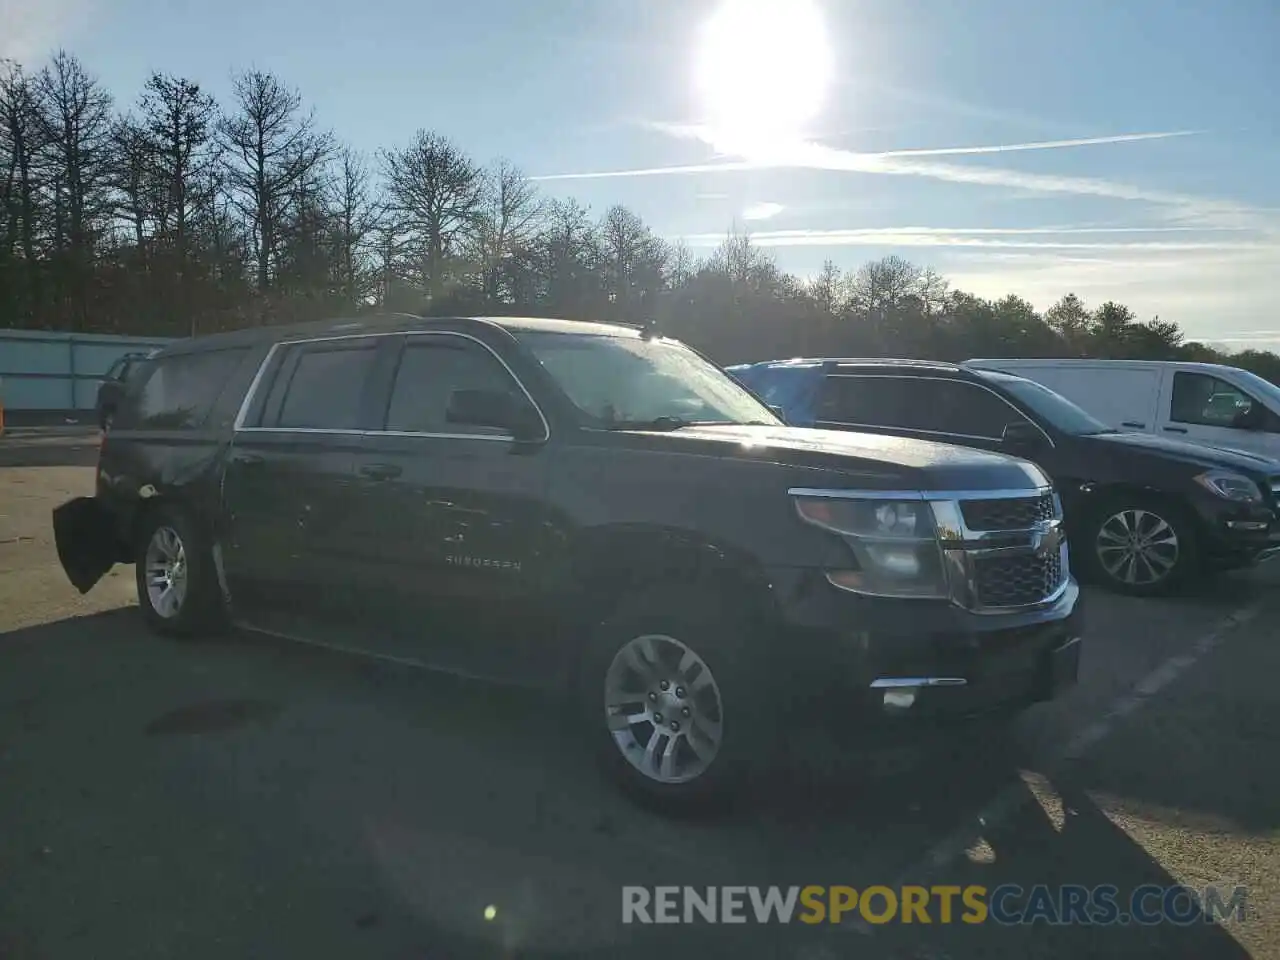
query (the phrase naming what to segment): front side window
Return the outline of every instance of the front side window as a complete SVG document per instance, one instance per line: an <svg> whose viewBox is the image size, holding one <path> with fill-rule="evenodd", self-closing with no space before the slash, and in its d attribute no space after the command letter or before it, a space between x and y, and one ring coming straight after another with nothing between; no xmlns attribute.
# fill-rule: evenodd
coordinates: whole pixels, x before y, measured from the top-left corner
<svg viewBox="0 0 1280 960"><path fill-rule="evenodd" d="M1170 419L1174 422L1228 428L1236 426L1245 419L1252 409L1254 401L1250 396L1226 381L1212 375L1179 371L1174 374Z"/></svg>
<svg viewBox="0 0 1280 960"><path fill-rule="evenodd" d="M356 345L340 345L330 344L293 347L283 359L267 403L263 426L285 429L357 430L361 422L361 401L365 385L376 358L376 345L367 343Z"/></svg>
<svg viewBox="0 0 1280 960"><path fill-rule="evenodd" d="M1003 437L1006 426L1011 422L1025 419L1019 412L989 390L974 384L959 381L919 378L914 393L914 417L923 430L962 437L998 440Z"/></svg>
<svg viewBox="0 0 1280 960"><path fill-rule="evenodd" d="M506 434L505 429L468 425L464 427L448 421L447 414L453 393L462 390L504 392L526 405L529 401L509 372L489 350L461 337L449 335L431 335L410 338L401 357L387 411L385 429L391 431L446 434Z"/></svg>
<svg viewBox="0 0 1280 960"><path fill-rule="evenodd" d="M162 357L144 362L138 387L125 402L116 419L117 427L131 428L189 430L202 426L219 395L246 352L246 347L226 350L188 353Z"/></svg>
<svg viewBox="0 0 1280 960"><path fill-rule="evenodd" d="M678 342L666 339L584 334L566 334L523 331L516 336L529 349L589 425L620 428L630 425L678 425L701 422L782 425L776 415L722 370Z"/></svg>

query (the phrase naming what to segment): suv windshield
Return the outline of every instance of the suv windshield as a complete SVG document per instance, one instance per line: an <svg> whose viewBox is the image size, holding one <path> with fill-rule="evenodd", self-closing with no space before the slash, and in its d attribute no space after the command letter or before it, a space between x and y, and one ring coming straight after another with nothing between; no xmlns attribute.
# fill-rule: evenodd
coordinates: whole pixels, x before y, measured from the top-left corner
<svg viewBox="0 0 1280 960"><path fill-rule="evenodd" d="M1082 436L1118 432L1097 419L1063 396L1034 381L1015 376L987 371L973 371L1001 388L1061 432L1069 435Z"/></svg>
<svg viewBox="0 0 1280 960"><path fill-rule="evenodd" d="M637 426L675 428L691 423L718 423L782 425L776 416L729 376L686 346L670 339L584 334L568 334L524 331L517 334L580 412L594 425L618 428Z"/></svg>
<svg viewBox="0 0 1280 960"><path fill-rule="evenodd" d="M1274 410L1280 410L1280 388L1274 383L1250 371L1240 370L1241 379L1246 383L1256 396L1261 396L1265 405Z"/></svg>

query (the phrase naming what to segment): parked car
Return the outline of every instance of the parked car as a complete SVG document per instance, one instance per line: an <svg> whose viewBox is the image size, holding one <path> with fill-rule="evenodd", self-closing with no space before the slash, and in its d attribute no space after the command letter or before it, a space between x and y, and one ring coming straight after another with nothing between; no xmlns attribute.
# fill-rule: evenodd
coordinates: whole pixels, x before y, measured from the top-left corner
<svg viewBox="0 0 1280 960"><path fill-rule="evenodd" d="M141 614L158 632L186 637L224 623L490 679L534 683L570 693L581 707L582 726L620 781L644 797L676 806L726 797L769 744L797 735L813 720L858 732L860 741L965 727L962 720L1005 716L1075 683L1080 646L1079 589L1070 574L1057 497L1043 472L1025 460L926 442L791 429L716 366L679 342L619 325L532 319L425 319L403 316L227 332L166 347L130 380L101 448L95 497L73 500L54 511L55 540L68 578L85 592L115 563L134 563Z"/></svg>
<svg viewBox="0 0 1280 960"><path fill-rule="evenodd" d="M105 430L109 425L124 389L124 384L129 376L150 354L146 352L129 352L116 359L103 376L97 394L95 408L96 419L100 428Z"/></svg>
<svg viewBox="0 0 1280 960"><path fill-rule="evenodd" d="M1230 449L1238 449L1280 460L1280 387L1248 371L1227 365L1184 362L1057 359L977 359L966 362L967 368L1003 371L1033 380L1061 394L1109 426L1167 436Z"/></svg>
<svg viewBox="0 0 1280 960"><path fill-rule="evenodd" d="M1042 467L1061 494L1075 568L1115 590L1135 594L1165 593L1198 573L1248 565L1270 556L1280 547L1280 529L1275 516L1280 488L1280 463L1259 456L1111 428L1056 392L1032 380L988 370L921 361L827 360L769 362L729 368L732 373L766 402L783 406L788 424L929 438L1026 457Z"/></svg>

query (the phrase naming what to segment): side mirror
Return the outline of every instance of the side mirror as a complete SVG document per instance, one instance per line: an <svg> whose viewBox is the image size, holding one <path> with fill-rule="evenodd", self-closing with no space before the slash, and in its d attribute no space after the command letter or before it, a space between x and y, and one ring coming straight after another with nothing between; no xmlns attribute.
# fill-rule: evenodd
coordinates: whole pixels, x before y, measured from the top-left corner
<svg viewBox="0 0 1280 960"><path fill-rule="evenodd" d="M1026 419L1008 423L1003 430L1002 437L1003 444L1012 449L1018 449L1027 450L1039 448L1044 442L1044 437L1040 430Z"/></svg>
<svg viewBox="0 0 1280 960"><path fill-rule="evenodd" d="M452 393L446 413L446 422L464 425L489 427L508 431L515 440L539 440L544 436L543 425L533 408L525 401L508 392L489 390L457 390Z"/></svg>
<svg viewBox="0 0 1280 960"><path fill-rule="evenodd" d="M775 404L769 404L769 408L783 423L787 423L787 418L783 407Z"/></svg>

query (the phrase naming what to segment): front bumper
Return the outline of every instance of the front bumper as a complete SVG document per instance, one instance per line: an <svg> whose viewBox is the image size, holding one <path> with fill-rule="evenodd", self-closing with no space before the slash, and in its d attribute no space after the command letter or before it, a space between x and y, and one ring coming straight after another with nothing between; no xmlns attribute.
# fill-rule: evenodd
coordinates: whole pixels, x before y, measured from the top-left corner
<svg viewBox="0 0 1280 960"><path fill-rule="evenodd" d="M1084 625L1080 589L1073 579L1053 603L1016 613L972 614L947 602L873 599L807 582L806 573L773 579L782 612L783 643L772 675L794 693L786 699L788 715L846 728L866 729L868 725L909 734L923 726L949 725L1020 708L1059 696L1077 683Z"/></svg>
<svg viewBox="0 0 1280 960"><path fill-rule="evenodd" d="M1195 497L1192 504L1197 515L1206 556L1218 564L1233 565L1245 564L1262 559L1280 550L1280 523L1273 508L1266 504L1248 505L1205 496Z"/></svg>

